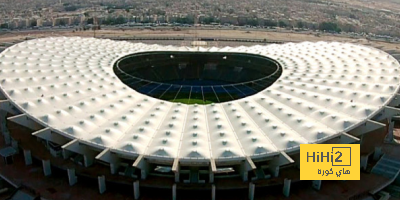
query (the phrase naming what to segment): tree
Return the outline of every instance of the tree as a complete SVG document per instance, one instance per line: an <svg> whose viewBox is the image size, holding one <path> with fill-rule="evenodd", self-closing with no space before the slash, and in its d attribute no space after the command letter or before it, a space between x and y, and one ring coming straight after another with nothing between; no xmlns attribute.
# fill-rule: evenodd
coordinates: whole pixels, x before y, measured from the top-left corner
<svg viewBox="0 0 400 200"><path fill-rule="evenodd" d="M320 30L331 32L339 32L337 33L341 32L341 30L336 23L332 22L322 22L321 24L320 22L319 29Z"/></svg>
<svg viewBox="0 0 400 200"><path fill-rule="evenodd" d="M37 26L37 21L35 20L31 22L30 26L33 27Z"/></svg>
<svg viewBox="0 0 400 200"><path fill-rule="evenodd" d="M189 16L188 14L188 16L180 18L177 19L177 23L184 24L194 24L194 18L193 16Z"/></svg>
<svg viewBox="0 0 400 200"><path fill-rule="evenodd" d="M258 26L259 25L258 20L257 18L250 18L252 19L247 19L246 24L252 26Z"/></svg>
<svg viewBox="0 0 400 200"><path fill-rule="evenodd" d="M114 23L117 24L122 24L126 23L126 19L122 16L121 15L116 18Z"/></svg>
<svg viewBox="0 0 400 200"><path fill-rule="evenodd" d="M204 25L205 24L209 24L213 23L217 21L215 18L216 17L211 16L207 16L209 17L205 17L203 20Z"/></svg>
<svg viewBox="0 0 400 200"><path fill-rule="evenodd" d="M75 11L79 8L78 7L73 5L69 5L64 7L65 11L72 12L70 11Z"/></svg>
<svg viewBox="0 0 400 200"><path fill-rule="evenodd" d="M265 26L274 27L272 26L277 26L277 22L272 20L265 20L264 23Z"/></svg>
<svg viewBox="0 0 400 200"><path fill-rule="evenodd" d="M279 19L278 26L281 27L287 27L288 26L284 21L280 20Z"/></svg>
<svg viewBox="0 0 400 200"><path fill-rule="evenodd" d="M87 24L94 24L94 19L92 18L90 18L87 20Z"/></svg>
<svg viewBox="0 0 400 200"><path fill-rule="evenodd" d="M297 27L300 28L304 28L304 23L302 21L298 21L297 23Z"/></svg>

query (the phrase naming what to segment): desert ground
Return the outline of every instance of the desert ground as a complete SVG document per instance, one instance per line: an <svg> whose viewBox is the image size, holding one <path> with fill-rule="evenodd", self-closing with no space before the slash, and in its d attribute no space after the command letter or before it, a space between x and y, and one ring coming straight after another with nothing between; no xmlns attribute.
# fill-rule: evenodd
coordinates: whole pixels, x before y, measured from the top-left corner
<svg viewBox="0 0 400 200"><path fill-rule="evenodd" d="M138 37L142 38L151 37L181 37L185 38L186 43L171 41L173 45L190 45L190 41L194 40L201 37L218 38L229 38L252 39L256 39L272 41L297 42L308 41L314 42L321 41L329 41L348 42L374 46L386 50L393 50L400 51L400 43L393 43L378 41L373 41L362 38L347 37L342 35L324 34L320 34L313 32L286 32L251 30L211 30L187 29L176 31L169 29L152 30L146 29L129 29L125 30L119 29L108 30L104 29L103 30L91 31L84 31L62 30L33 31L13 32L0 34L0 43L23 40L28 37L33 37L37 38L46 37L57 37L64 36L69 37L73 36L84 37L93 37L93 36L105 38L128 37ZM155 40L153 43L160 43L166 45L170 43ZM221 42L220 46L225 46L230 44ZM216 42L208 44L211 45L218 45ZM255 45L258 43L251 43L250 45Z"/></svg>

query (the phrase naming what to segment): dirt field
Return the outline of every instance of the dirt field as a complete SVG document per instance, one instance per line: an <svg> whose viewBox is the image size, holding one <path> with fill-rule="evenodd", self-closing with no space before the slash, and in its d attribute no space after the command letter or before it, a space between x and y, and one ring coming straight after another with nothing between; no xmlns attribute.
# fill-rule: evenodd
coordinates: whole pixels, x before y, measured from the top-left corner
<svg viewBox="0 0 400 200"><path fill-rule="evenodd" d="M166 30L145 30L134 29L130 30L102 30L96 31L96 37L164 37L182 37L187 38L188 42L196 37L229 38L234 38L259 39L300 42L301 41L310 41L314 42L319 41L328 41L349 42L363 44L368 44L377 47L382 47L386 50L400 50L400 44L372 41L368 41L365 39L356 39L331 35L322 35L318 36L314 33L295 33L277 32L257 31L235 30L184 30L180 31ZM66 31L57 30L59 31L31 31L7 33L0 36L0 42L10 42L24 39L27 37L46 37L69 36L91 37L95 36L93 31L82 31L74 32L70 30Z"/></svg>
<svg viewBox="0 0 400 200"><path fill-rule="evenodd" d="M248 32L244 30L184 30L180 31L164 30L142 30L135 29L131 30L101 30L95 32L97 37L105 36L103 37L132 36L138 36L143 37L147 36L152 37L150 36L161 37L159 36L168 37L184 37L188 38L201 37L228 38L243 38L264 39L273 40L308 41L316 41L347 40L351 40L346 38L341 38L333 36L324 36L318 37L312 34L285 33L275 32L253 31ZM93 31L82 31L74 32L70 31L46 31L18 32L8 33L0 36L0 42L4 42L8 41L17 40L28 36L33 37L70 36L93 37Z"/></svg>
<svg viewBox="0 0 400 200"><path fill-rule="evenodd" d="M340 3L343 3L352 6L363 8L367 8L377 10L383 9L390 10L393 12L397 11L398 13L400 10L400 2L397 0L378 0L380 1L372 0L332 0L332 1Z"/></svg>

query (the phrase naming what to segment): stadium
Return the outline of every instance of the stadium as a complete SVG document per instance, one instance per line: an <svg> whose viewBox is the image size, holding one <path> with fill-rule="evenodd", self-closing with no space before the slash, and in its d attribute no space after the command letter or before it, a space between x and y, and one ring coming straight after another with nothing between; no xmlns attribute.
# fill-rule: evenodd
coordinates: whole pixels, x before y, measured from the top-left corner
<svg viewBox="0 0 400 200"><path fill-rule="evenodd" d="M12 162L12 156L22 149L26 164L32 164L33 160L38 160L42 163L44 175L50 176L55 168L65 171L70 185L76 184L81 177L94 179L101 193L106 192L106 183L118 182L133 185L134 198L138 200L141 188L172 188L172 199L176 198L178 190L211 190L213 200L217 190L247 189L251 200L257 187L279 186L285 196L290 196L291 185L299 181L299 145L317 143L361 144L361 167L364 171L372 159L397 163L389 170L374 168L376 174L391 177L381 181L381 188L394 181L400 170L400 162L383 157L377 138L393 143L394 116L399 114L399 62L389 54L375 48L348 43L330 42L310 42L231 47L185 47L152 45L102 39L70 37L54 37L26 41L8 48L0 54L0 71L1 127L4 138L10 147L0 152L6 162ZM35 143L42 145L52 156L43 158ZM312 186L318 190L321 186L321 181L312 181Z"/></svg>

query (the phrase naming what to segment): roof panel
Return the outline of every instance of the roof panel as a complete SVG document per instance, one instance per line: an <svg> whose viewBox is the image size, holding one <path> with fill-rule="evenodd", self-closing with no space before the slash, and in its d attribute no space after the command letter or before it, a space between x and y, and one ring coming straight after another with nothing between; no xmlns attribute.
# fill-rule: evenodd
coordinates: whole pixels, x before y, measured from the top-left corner
<svg viewBox="0 0 400 200"><path fill-rule="evenodd" d="M129 153L133 155L142 154L161 157L199 159L197 158L213 159L268 155L278 152L298 148L300 143L319 142L352 128L356 125L373 117L383 106L387 105L399 89L399 63L390 55L374 48L345 43L331 42L274 44L266 46L259 45L251 47L196 48L154 45L88 38L68 37L56 37L26 41L15 45L0 53L0 86L10 101L24 113L61 134L81 139L91 144ZM185 51L234 52L258 54L277 60L283 68L283 72L278 81L268 88L255 95L226 103L210 105L189 105L167 102L140 94L122 83L113 72L113 65L116 60L129 54L149 51Z"/></svg>

